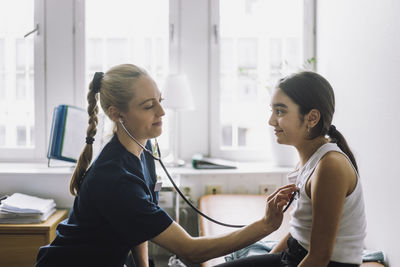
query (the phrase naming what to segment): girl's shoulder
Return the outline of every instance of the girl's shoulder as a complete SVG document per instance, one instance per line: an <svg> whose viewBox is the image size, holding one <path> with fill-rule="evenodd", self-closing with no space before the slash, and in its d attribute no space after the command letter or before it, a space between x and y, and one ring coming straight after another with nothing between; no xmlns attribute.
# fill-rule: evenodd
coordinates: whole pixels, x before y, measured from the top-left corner
<svg viewBox="0 0 400 267"><path fill-rule="evenodd" d="M324 155L318 163L315 171L312 178L313 182L319 182L326 185L335 186L342 185L344 190L346 187L348 191L352 186L357 179L357 174L351 163L348 158L344 154L339 151L329 151Z"/></svg>
<svg viewBox="0 0 400 267"><path fill-rule="evenodd" d="M353 171L353 168L351 163L347 156L342 152L340 151L334 150L330 150L332 151L327 151L321 158L317 165L317 168L329 170L330 172L334 172Z"/></svg>

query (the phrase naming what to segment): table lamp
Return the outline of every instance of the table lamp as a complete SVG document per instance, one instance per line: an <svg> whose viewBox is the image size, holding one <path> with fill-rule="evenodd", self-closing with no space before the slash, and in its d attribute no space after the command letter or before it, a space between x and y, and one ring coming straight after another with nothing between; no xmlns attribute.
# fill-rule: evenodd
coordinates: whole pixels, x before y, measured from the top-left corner
<svg viewBox="0 0 400 267"><path fill-rule="evenodd" d="M172 154L171 152L172 158L166 159L166 165L174 167L182 166L186 163L181 159L179 159L179 118L178 113L187 110L194 110L194 104L192 95L186 74L171 74L166 77L164 88L162 95L164 99L163 106L168 110L172 112L170 128L170 135Z"/></svg>

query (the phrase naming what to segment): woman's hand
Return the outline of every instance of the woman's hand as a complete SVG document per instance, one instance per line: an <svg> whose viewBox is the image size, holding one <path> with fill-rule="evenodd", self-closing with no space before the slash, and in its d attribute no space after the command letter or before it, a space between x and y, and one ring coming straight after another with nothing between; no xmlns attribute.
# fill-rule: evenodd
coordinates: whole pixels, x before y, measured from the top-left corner
<svg viewBox="0 0 400 267"><path fill-rule="evenodd" d="M288 203L292 194L300 189L294 184L289 184L279 188L273 193L267 197L267 202L266 213L264 217L264 222L275 230L279 228L282 222L283 218L283 209Z"/></svg>

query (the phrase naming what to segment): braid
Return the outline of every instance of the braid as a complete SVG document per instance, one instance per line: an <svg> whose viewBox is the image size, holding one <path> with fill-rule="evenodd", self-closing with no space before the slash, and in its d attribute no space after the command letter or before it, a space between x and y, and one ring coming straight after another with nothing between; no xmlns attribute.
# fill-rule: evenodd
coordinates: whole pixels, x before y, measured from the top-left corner
<svg viewBox="0 0 400 267"><path fill-rule="evenodd" d="M72 195L76 195L78 193L81 182L82 183L85 174L91 162L93 154L93 147L91 143L93 142L95 136L97 132L98 119L97 115L99 111L98 104L97 106L98 95L93 88L92 82L87 97L88 102L88 106L87 110L89 117L88 121L89 125L86 132L87 133L86 144L78 160L77 165L72 176L70 183L70 191ZM92 142L88 142L88 139L92 141Z"/></svg>
<svg viewBox="0 0 400 267"><path fill-rule="evenodd" d="M101 72L96 72L89 86L89 91L87 95L88 106L87 111L89 117L88 122L88 127L86 133L86 144L82 151L71 179L70 184L70 191L72 195L77 195L93 157L93 149L92 145L97 131L99 108L97 102L100 97L100 104L104 112L107 114L110 106L116 107L120 110L125 111L129 109L129 101L135 96L132 87L133 83L143 75L148 75L146 71L132 64L122 64L114 67L105 73Z"/></svg>

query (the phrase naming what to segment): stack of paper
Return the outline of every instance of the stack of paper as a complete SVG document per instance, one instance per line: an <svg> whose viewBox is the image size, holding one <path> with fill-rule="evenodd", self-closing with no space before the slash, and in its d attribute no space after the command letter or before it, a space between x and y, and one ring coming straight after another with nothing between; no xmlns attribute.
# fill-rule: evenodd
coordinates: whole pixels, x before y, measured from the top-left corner
<svg viewBox="0 0 400 267"><path fill-rule="evenodd" d="M44 221L48 219L48 217L54 213L56 205L53 199L44 199L40 198L19 193L14 193L14 194L1 201L0 208L0 223L39 223Z"/></svg>

